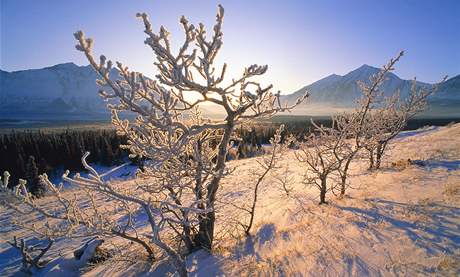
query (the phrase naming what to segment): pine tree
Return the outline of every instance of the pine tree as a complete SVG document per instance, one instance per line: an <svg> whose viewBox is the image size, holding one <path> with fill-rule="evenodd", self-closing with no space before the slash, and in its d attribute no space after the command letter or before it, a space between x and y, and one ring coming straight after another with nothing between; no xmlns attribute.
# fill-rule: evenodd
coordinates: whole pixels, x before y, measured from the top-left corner
<svg viewBox="0 0 460 277"><path fill-rule="evenodd" d="M26 166L26 175L25 175L27 182L27 187L30 192L34 195L38 197L43 196L45 189L43 185L41 183L39 178L38 169L35 161L35 157L30 155Z"/></svg>

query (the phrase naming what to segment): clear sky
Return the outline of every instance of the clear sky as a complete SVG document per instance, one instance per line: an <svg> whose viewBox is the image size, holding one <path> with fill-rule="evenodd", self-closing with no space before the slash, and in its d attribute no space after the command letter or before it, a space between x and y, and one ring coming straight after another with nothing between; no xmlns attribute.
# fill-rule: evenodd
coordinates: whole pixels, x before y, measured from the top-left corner
<svg viewBox="0 0 460 277"><path fill-rule="evenodd" d="M246 65L256 63L269 65L269 72L265 79L286 94L332 73L345 74L363 64L380 66L400 50L406 50L406 55L397 67L396 74L405 79L416 77L421 81L434 82L446 74L453 76L460 73L460 1L456 0L392 0L380 1L362 0L337 1L328 0L304 1L247 0L195 1L137 0L82 0L78 1L48 0L0 0L1 17L0 68L9 71L50 66L58 63L71 62L81 65L88 64L81 53L75 50L73 32L80 29L95 40L95 54L104 54L111 59L121 61L133 69L152 77L155 73L152 52L143 44L144 36L141 22L135 18L135 12L148 12L156 30L162 23L172 34L173 42L177 45L183 37L178 20L181 15L186 15L192 23L204 22L209 28L214 21L217 4L221 3L225 7L224 44L220 60L230 63L230 74L237 74Z"/></svg>

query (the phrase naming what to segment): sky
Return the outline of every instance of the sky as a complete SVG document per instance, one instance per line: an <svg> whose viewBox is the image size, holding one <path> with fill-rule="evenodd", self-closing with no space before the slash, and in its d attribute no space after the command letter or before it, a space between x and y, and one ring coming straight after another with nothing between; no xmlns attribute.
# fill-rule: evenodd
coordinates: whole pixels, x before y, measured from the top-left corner
<svg viewBox="0 0 460 277"><path fill-rule="evenodd" d="M8 71L41 68L64 62L73 62L79 65L87 65L84 55L74 48L75 42L72 34L77 30L82 30L95 41L94 54L104 54L110 59L120 61L134 70L153 77L156 73L153 52L143 43L145 38L141 21L134 16L138 12L147 12L156 31L163 24L171 33L173 46L179 45L184 38L178 20L183 14L194 24L202 22L211 30L218 4L222 4L225 9L223 50L217 60L229 63L228 77L238 77L245 66L253 64L268 64L269 70L263 81L272 84L283 93L289 93L333 73L343 75L364 64L380 67L401 50L405 50L406 54L398 65L395 73L402 78L410 79L416 76L419 81L434 82L446 75L453 76L460 74L460 0L396 0L376 1L352 0L346 1L318 0L314 1L236 0L207 1L203 0L186 1L168 0L81 0L77 1L47 0L0 0L0 69Z"/></svg>

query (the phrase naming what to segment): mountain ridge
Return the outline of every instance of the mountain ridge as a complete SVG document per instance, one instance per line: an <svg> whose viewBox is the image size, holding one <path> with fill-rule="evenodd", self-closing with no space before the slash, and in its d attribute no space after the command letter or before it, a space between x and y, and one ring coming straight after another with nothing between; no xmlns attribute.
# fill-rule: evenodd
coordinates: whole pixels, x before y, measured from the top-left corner
<svg viewBox="0 0 460 277"><path fill-rule="evenodd" d="M105 102L98 95L98 87L95 81L97 75L90 65L77 65L71 61L42 68L19 70L10 72L0 69L0 118L13 118L22 114L30 114L36 117L49 114L93 117L97 114L107 118L108 113ZM348 108L353 106L361 94L357 81L368 82L370 77L381 69L365 64L344 75L331 74L290 94L282 95L282 101L292 103L306 90L310 91L310 96L302 106L307 107L315 105L332 106L340 108ZM441 111L447 107L460 110L460 74L440 85L439 90L430 100L434 106L440 107L436 112ZM400 89L402 97L408 94L413 80L405 80L390 72L382 87L386 95ZM417 87L428 87L432 84L417 81ZM116 79L119 72L114 68L111 74L111 78ZM296 110L301 112L308 109L301 108Z"/></svg>
<svg viewBox="0 0 460 277"><path fill-rule="evenodd" d="M11 72L0 70L0 116L5 117L9 116L14 117L20 114L32 114L36 117L40 117L41 114L45 115L54 114L85 115L90 117L99 114L109 114L105 107L107 103L100 98L97 92L98 88L96 81L97 75L90 65L80 66L72 62L68 62L37 69L31 69L12 71ZM116 78L118 72L115 68L110 74L112 78Z"/></svg>
<svg viewBox="0 0 460 277"><path fill-rule="evenodd" d="M291 94L283 95L283 100L292 103L301 95L306 91L310 92L310 97L306 100L306 105L317 104L328 104L337 106L350 107L354 105L356 101L362 94L357 83L359 81L369 83L369 79L372 75L377 73L381 69L365 64L351 71L344 75L332 74L315 82L305 86ZM401 97L408 96L413 80L406 80L401 78L395 74L391 72L386 75L386 80L382 85L382 89L387 96L397 90L401 91ZM438 101L444 98L448 98L460 101L460 75L457 75L440 85L437 93L430 97ZM417 81L417 88L430 88L433 84Z"/></svg>

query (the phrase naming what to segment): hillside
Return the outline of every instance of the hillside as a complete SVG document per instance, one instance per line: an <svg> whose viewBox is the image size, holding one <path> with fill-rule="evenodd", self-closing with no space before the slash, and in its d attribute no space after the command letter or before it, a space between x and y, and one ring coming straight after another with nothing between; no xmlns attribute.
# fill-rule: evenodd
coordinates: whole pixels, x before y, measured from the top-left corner
<svg viewBox="0 0 460 277"><path fill-rule="evenodd" d="M394 142L381 170L368 173L364 160L354 163L348 196L341 200L329 194L329 205L317 206L318 190L305 186L301 181L304 170L294 157L293 149L283 156L281 169L263 184L256 212L256 224L252 236L244 239L230 236L236 223L244 219L245 214L234 207L248 202L254 181L252 172L257 165L255 158L229 162L229 166L237 168L232 174L226 177L218 196L219 202L217 218L219 225L217 244L213 256L200 251L189 257L189 270L192 276L421 276L454 276L460 274L460 124L446 127L433 127L403 133ZM150 266L144 263L142 255L137 248L122 249L127 254L126 259L107 261L97 266L84 269L84 276L121 276L141 274L145 276L165 276L170 269L162 258ZM0 250L0 275L8 276L17 270L20 260L17 252L4 242L11 239L13 235L30 236L29 231L20 231L7 225L11 212L0 207L0 227L2 231ZM76 276L78 272L77 264L71 261L72 252L80 243L81 239L58 241L50 256L59 257L60 251L62 256L50 264L41 275L52 276ZM391 163L409 159L423 162L421 166L414 165L393 167ZM278 181L279 177L286 177L289 195ZM124 187L130 186L133 180L116 181ZM25 218L33 221L40 220L36 218Z"/></svg>

